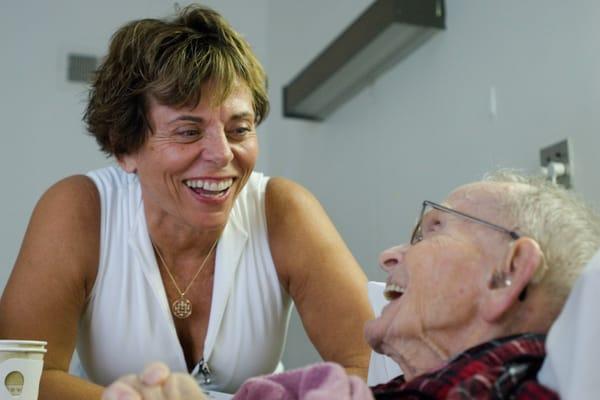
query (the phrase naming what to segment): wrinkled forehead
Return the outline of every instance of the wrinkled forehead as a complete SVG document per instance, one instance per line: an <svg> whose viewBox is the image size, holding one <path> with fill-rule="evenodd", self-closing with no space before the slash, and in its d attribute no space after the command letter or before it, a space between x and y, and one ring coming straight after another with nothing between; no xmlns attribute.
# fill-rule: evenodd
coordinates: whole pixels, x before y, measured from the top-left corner
<svg viewBox="0 0 600 400"><path fill-rule="evenodd" d="M490 182L476 182L461 186L453 191L445 200L444 204L451 208L473 216L493 222L501 220L506 211L505 206L502 201L502 191L512 190L511 185L502 183Z"/></svg>

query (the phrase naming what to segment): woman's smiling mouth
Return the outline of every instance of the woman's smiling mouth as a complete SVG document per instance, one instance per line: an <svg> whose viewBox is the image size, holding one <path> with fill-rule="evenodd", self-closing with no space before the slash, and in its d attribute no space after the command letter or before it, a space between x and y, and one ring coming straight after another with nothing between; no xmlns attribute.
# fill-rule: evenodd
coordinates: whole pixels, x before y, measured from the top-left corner
<svg viewBox="0 0 600 400"><path fill-rule="evenodd" d="M195 193L204 197L218 198L225 197L229 191L234 181L234 178L227 178L223 179L189 179L184 181L184 184L189 188Z"/></svg>

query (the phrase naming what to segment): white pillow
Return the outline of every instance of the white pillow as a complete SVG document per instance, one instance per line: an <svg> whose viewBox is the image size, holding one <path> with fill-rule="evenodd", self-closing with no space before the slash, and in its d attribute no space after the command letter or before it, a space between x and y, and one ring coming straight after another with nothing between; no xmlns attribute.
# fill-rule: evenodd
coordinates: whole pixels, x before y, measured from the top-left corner
<svg viewBox="0 0 600 400"><path fill-rule="evenodd" d="M564 399L598 399L600 395L600 374L597 369L600 358L600 313L598 309L600 302L600 250L587 265L573 288L561 313L550 329L546 342L547 356L538 375L539 381L559 393L560 397Z"/></svg>
<svg viewBox="0 0 600 400"><path fill-rule="evenodd" d="M384 355L372 351L371 356L368 373L368 378L367 382L369 386L385 383L402 373L400 367L390 358ZM388 303L384 296L385 283L381 282L370 281L368 284L368 294L371 305L376 316L379 316L383 307Z"/></svg>

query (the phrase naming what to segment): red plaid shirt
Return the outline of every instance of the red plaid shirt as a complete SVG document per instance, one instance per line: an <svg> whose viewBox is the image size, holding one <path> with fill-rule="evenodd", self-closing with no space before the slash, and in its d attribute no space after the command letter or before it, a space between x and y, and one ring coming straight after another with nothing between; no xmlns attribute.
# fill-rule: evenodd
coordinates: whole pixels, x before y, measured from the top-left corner
<svg viewBox="0 0 600 400"><path fill-rule="evenodd" d="M538 383L536 377L545 356L544 335L530 334L520 334L484 343L468 350L455 357L444 367L434 372L421 375L407 382L400 376L385 384L377 385L372 388L375 399L379 400L412 399L461 399L465 400L476 399L560 399L556 393Z"/></svg>

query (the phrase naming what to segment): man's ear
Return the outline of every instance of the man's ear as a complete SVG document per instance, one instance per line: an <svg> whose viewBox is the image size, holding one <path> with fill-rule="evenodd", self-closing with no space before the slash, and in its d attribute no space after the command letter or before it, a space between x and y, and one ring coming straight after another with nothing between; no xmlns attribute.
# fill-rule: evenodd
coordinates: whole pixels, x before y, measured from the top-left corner
<svg viewBox="0 0 600 400"><path fill-rule="evenodd" d="M535 240L527 237L522 237L515 241L509 251L503 265L493 273L490 279L483 304L483 309L484 319L489 322L494 322L499 320L514 304L519 302L519 298L522 292L527 288L534 276L537 269L543 267L543 254L538 244Z"/></svg>
<svg viewBox="0 0 600 400"><path fill-rule="evenodd" d="M120 155L116 157L118 163L123 170L129 173L136 173L137 171L137 164L135 156L133 155L127 154L123 154L125 155Z"/></svg>

